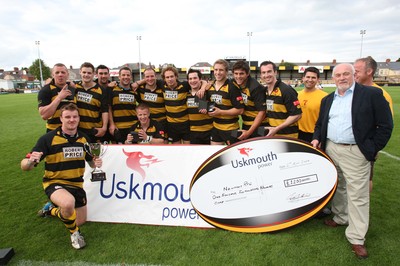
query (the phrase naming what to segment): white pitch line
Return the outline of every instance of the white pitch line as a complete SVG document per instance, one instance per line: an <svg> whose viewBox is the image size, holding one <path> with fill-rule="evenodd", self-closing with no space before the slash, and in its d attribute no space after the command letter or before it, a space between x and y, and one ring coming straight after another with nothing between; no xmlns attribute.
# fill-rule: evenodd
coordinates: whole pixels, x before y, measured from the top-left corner
<svg viewBox="0 0 400 266"><path fill-rule="evenodd" d="M400 157L398 157L389 153L384 151L381 151L379 152L385 155L398 161L400 161Z"/></svg>

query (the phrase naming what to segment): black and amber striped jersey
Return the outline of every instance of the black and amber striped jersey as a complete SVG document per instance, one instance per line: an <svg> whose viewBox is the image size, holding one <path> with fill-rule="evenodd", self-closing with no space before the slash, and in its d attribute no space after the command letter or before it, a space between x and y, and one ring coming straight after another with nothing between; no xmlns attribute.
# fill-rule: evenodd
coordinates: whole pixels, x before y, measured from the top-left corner
<svg viewBox="0 0 400 266"><path fill-rule="evenodd" d="M298 115L302 113L300 103L297 97L297 92L290 86L284 83L278 79L271 94L268 94L268 89L266 92L266 98L267 114L268 122L270 126L275 127L285 122L285 121L289 116ZM297 138L298 130L298 124L297 122L279 131L277 135L282 135L289 136Z"/></svg>
<svg viewBox="0 0 400 266"><path fill-rule="evenodd" d="M38 107L43 107L48 105L52 103L51 102L55 100L62 88L57 87L54 82L54 78L50 83L46 85L39 91L38 96ZM63 105L68 104L66 103L76 102L75 97L74 99L73 95L71 99L65 99L61 101L56 110L54 114L47 120L46 125L47 130L50 131L55 129L61 126L60 115L61 114L60 109Z"/></svg>
<svg viewBox="0 0 400 266"><path fill-rule="evenodd" d="M177 81L177 85L175 89L171 89L165 84L163 89L163 93L166 111L167 123L181 123L188 122L189 119L186 102L187 97L190 87L187 82L183 82Z"/></svg>
<svg viewBox="0 0 400 266"><path fill-rule="evenodd" d="M136 99L138 95L130 89L128 90L117 86L112 89L111 95L111 104L112 114L113 120L117 128L122 129L129 129L137 120L136 112L135 110L137 103Z"/></svg>
<svg viewBox="0 0 400 266"><path fill-rule="evenodd" d="M160 123L153 119L150 119L150 122L148 127L146 130L146 134L152 138L165 139L165 133ZM140 122L137 122L131 127L130 132L139 132L142 128ZM148 140L140 140L136 143L141 144L143 144L151 142Z"/></svg>
<svg viewBox="0 0 400 266"><path fill-rule="evenodd" d="M229 80L226 80L224 85L217 91L214 83L207 92L207 100L215 103L215 106L222 110L228 110L232 108L243 109L244 105L242 97L240 90L235 87ZM224 115L220 116L213 116L213 125L217 130L227 131L239 129L239 116L235 115Z"/></svg>
<svg viewBox="0 0 400 266"><path fill-rule="evenodd" d="M74 136L69 136L63 133L60 127L55 130L49 132L41 137L37 142L32 151L41 152L43 153L42 158L45 162L45 170L43 178L43 186L45 190L50 184L60 184L83 188L83 177L85 169L85 161L91 161L92 157L85 152L84 145L88 140L87 136L83 133L79 132Z"/></svg>
<svg viewBox="0 0 400 266"><path fill-rule="evenodd" d="M205 114L199 113L199 99L196 95L194 96L190 93L188 93L187 100L187 106L189 117L190 127L190 131L193 132L203 132L210 131L213 127L213 119L207 114Z"/></svg>
<svg viewBox="0 0 400 266"><path fill-rule="evenodd" d="M107 99L107 102L110 106L111 104L111 100L112 96L111 96L113 88L114 87L109 87L108 84L112 81L108 81L107 85L101 85L98 81L98 79L95 79L94 82L96 82L102 89L103 87L103 90L105 94Z"/></svg>
<svg viewBox="0 0 400 266"><path fill-rule="evenodd" d="M233 80L233 84L241 91L243 102L245 106L243 114L241 115L243 123L242 126L243 129L248 130L252 125L256 117L260 111L266 111L266 88L259 83L255 78L249 77L244 88L242 88Z"/></svg>
<svg viewBox="0 0 400 266"><path fill-rule="evenodd" d="M137 100L140 103L146 103L149 107L152 120L153 119L160 122L161 121L166 120L166 111L164 101L163 88L164 84L162 80L157 80L156 83L156 88L153 92L152 90L148 89L143 85L139 86L136 91L137 95L138 95Z"/></svg>
<svg viewBox="0 0 400 266"><path fill-rule="evenodd" d="M97 128L102 127L103 123L102 118L102 113L108 113L108 108L107 93L97 83L91 88L87 90L83 88L82 83L77 83L75 91L76 101L79 111L80 119L79 128L86 131L93 128Z"/></svg>

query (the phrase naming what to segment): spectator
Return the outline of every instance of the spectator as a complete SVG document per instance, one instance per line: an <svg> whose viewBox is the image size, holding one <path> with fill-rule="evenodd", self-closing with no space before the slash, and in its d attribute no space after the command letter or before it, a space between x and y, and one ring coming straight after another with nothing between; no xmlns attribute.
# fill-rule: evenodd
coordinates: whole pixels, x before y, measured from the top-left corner
<svg viewBox="0 0 400 266"><path fill-rule="evenodd" d="M332 219L325 220L326 225L332 227L347 225L345 235L352 246L352 250L358 258L367 258L368 254L365 245L365 238L369 225L369 214L370 198L369 185L371 166L370 162L374 160L378 151L384 148L390 138L393 128L393 121L388 102L383 96L382 91L376 88L355 83L354 78L354 67L350 64L338 64L333 70L333 76L337 89L322 100L319 117L317 121L312 143L315 148L319 147L327 153L333 161L338 171L338 182L337 189L331 203L331 208L334 215Z"/></svg>

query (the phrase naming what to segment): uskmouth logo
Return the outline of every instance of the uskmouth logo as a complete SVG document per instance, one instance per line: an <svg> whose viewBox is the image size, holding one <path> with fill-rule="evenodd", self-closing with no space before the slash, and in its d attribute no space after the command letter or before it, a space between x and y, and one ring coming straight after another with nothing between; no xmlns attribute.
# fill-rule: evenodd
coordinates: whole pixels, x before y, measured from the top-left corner
<svg viewBox="0 0 400 266"><path fill-rule="evenodd" d="M245 155L248 157L249 157L249 153L253 150L252 148L248 148L244 147L245 148L238 148L240 154Z"/></svg>
<svg viewBox="0 0 400 266"><path fill-rule="evenodd" d="M146 177L146 173L143 167L145 167L149 168L151 164L157 163L163 161L152 155L145 155L142 151L127 152L123 149L124 154L128 157L126 160L126 165L131 169L135 171L142 176L143 181Z"/></svg>

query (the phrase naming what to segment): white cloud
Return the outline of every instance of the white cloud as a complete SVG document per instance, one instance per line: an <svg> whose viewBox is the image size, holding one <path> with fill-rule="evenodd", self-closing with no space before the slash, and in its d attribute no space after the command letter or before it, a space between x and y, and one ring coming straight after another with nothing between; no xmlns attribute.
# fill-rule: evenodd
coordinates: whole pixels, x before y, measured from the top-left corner
<svg viewBox="0 0 400 266"><path fill-rule="evenodd" d="M387 58L394 60L400 57L400 24L397 23L400 4L397 0L369 1L331 1L321 0L298 1L292 0L270 1L253 0L243 1L181 0L161 1L125 0L121 1L89 0L53 1L15 0L3 5L0 20L0 30L2 37L0 44L0 68L27 67L37 58L37 47L35 41L40 40L41 58L50 66L58 62L77 67L84 61L89 61L96 65L102 63L112 67L139 61L138 35L143 36L140 44L141 60L146 63L150 62L156 65L168 62L173 63L179 67L187 67L199 61L207 61L212 64L216 59L228 56L248 56L249 44L248 31L252 31L251 44L251 60L265 60L299 62L309 61L313 62L352 61L360 55L361 38L360 29L367 29L363 42L363 56L370 55L379 61L383 61Z"/></svg>

